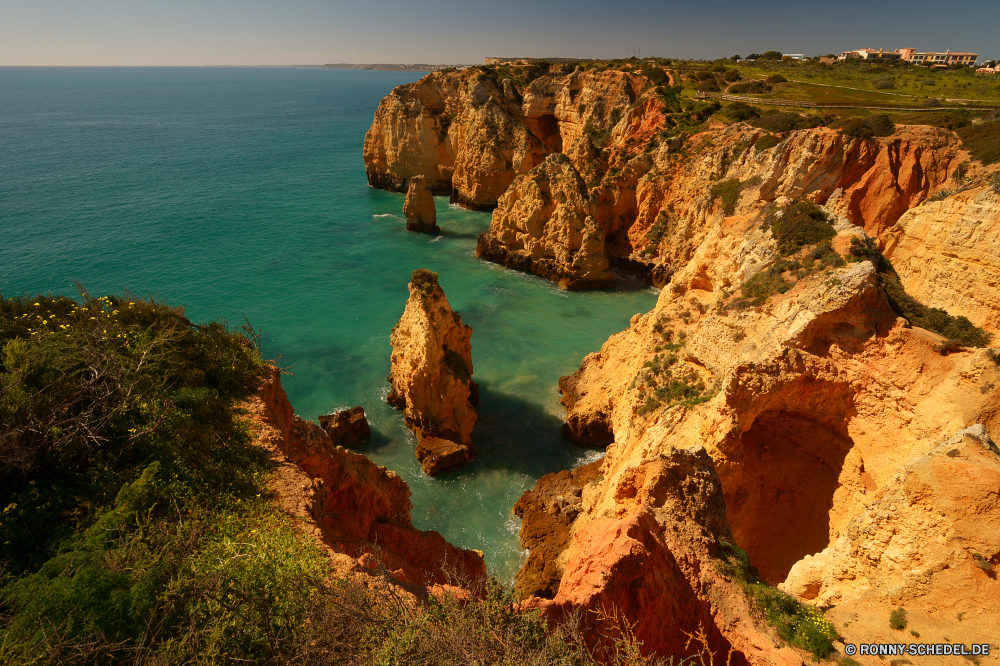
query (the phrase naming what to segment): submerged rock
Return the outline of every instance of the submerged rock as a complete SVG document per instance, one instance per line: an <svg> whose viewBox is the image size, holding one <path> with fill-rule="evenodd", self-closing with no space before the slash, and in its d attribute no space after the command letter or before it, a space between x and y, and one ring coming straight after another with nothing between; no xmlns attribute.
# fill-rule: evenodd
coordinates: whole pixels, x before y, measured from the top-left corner
<svg viewBox="0 0 1000 666"><path fill-rule="evenodd" d="M410 295L403 314L391 336L392 347L389 404L403 411L407 426L412 429L417 439L416 455L425 473L432 475L463 465L476 456L471 435L477 416L474 405L478 398L478 387L471 379L473 368L471 356L471 327L462 323L461 316L452 311L444 292L439 285L437 274L423 269L415 270L409 286Z"/></svg>
<svg viewBox="0 0 1000 666"><path fill-rule="evenodd" d="M407 223L407 230L424 233L439 233L440 229L436 224L436 211L432 195L426 184L426 180L423 174L410 178L403 210Z"/></svg>
<svg viewBox="0 0 1000 666"><path fill-rule="evenodd" d="M371 432L362 407L358 406L353 408L325 415L319 417L320 425L330 438L334 445L353 445L358 444L370 438Z"/></svg>

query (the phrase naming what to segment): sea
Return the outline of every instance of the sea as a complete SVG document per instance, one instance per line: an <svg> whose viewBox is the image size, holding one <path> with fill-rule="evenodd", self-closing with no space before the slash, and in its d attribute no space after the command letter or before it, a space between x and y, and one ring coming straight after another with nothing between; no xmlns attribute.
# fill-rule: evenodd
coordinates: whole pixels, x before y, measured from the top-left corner
<svg viewBox="0 0 1000 666"><path fill-rule="evenodd" d="M489 228L490 214L453 207L446 197L435 198L440 236L407 233L402 213L403 195L369 188L362 159L363 140L379 102L395 86L418 80L423 73L307 68L0 68L0 291L5 296L77 293L77 281L93 295L128 292L183 307L193 322L217 320L261 329L264 355L288 371L282 381L296 413L309 420L345 407L363 405L374 434L356 450L399 474L412 489L412 523L422 530L437 530L455 545L484 551L490 571L509 583L526 556L511 507L542 475L597 460L604 452L575 445L560 434L564 415L557 384L636 314L653 308L656 291L624 280L615 291L564 292L548 281L476 259L476 236ZM482 391L474 437L479 456L470 466L432 478L423 474L413 455L415 441L398 411L387 405L391 329L403 313L410 273L419 267L436 271L452 306L472 328L474 376Z"/></svg>

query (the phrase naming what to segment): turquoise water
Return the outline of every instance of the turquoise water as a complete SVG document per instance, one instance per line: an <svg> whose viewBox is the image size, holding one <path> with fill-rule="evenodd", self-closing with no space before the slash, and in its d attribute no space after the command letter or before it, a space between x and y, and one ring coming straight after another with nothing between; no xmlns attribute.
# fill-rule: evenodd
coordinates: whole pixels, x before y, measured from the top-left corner
<svg viewBox="0 0 1000 666"><path fill-rule="evenodd" d="M510 507L542 474L574 466L600 455L562 439L557 383L635 314L651 309L656 293L636 285L599 293L562 293L549 282L475 259L475 236L489 227L489 215L451 207L445 198L436 199L441 237L406 233L401 212L404 197L368 188L361 156L363 138L380 99L396 85L418 79L419 73L350 70L237 68L0 69L0 289L6 296L74 292L76 279L94 294L127 290L183 306L194 321L220 319L262 327L265 353L293 373L282 380L296 412L309 420L340 407L362 404L372 425L373 439L357 449L401 475L413 490L413 522L418 528L439 530L455 545L484 550L491 570L510 580L522 558ZM467 468L432 479L421 473L400 413L386 405L390 329L403 312L410 272L421 267L437 271L450 302L473 328L474 378L482 385L479 418L474 436L481 456Z"/></svg>

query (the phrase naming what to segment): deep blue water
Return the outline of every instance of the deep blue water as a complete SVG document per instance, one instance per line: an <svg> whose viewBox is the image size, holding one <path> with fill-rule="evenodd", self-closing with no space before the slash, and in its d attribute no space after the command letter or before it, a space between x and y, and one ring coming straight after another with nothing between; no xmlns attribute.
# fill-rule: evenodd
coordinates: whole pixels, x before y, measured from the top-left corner
<svg viewBox="0 0 1000 666"><path fill-rule="evenodd" d="M436 199L442 237L406 233L401 212L404 196L368 188L361 155L364 136L380 99L396 85L419 79L420 73L296 68L0 68L0 289L6 296L75 292L74 280L95 294L127 290L185 307L193 321L217 319L263 327L265 353L293 373L282 380L296 412L310 420L341 406L363 405L373 428L373 439L358 450L402 475L413 491L413 522L418 528L439 530L456 545L484 550L491 570L510 579L523 558L510 508L538 477L598 456L563 439L559 431L563 416L556 387L559 376L575 371L582 358L655 302L653 291L632 287L610 292L566 293L546 281L476 260L475 236L489 227L489 215L462 210ZM416 267L436 270L451 303L473 329L474 377L483 388L475 439L481 456L466 469L432 479L421 473L400 413L384 404L390 355L389 331L404 310L409 275Z"/></svg>

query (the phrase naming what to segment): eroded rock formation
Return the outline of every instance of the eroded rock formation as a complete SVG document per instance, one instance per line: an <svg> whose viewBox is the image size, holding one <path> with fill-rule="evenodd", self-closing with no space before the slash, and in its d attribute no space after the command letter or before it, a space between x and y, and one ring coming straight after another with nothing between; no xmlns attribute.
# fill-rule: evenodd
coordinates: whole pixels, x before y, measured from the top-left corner
<svg viewBox="0 0 1000 666"><path fill-rule="evenodd" d="M474 405L478 400L478 387L471 379L473 368L471 356L471 327L462 323L461 316L452 310L438 282L438 274L418 268L409 284L409 297L403 315L391 335L392 348L389 403L404 412L405 421L417 438L416 455L425 473L432 475L465 464L476 455L471 435L477 416Z"/></svg>
<svg viewBox="0 0 1000 666"><path fill-rule="evenodd" d="M937 201L928 202L907 212L878 238L886 256L892 263L907 291L927 305L963 314L975 324L994 334L1000 333L1000 194L990 185L979 185Z"/></svg>
<svg viewBox="0 0 1000 666"><path fill-rule="evenodd" d="M335 446L346 445L356 445L370 438L371 432L362 407L359 406L319 417L320 425Z"/></svg>
<svg viewBox="0 0 1000 666"><path fill-rule="evenodd" d="M422 175L417 175L410 178L403 209L407 222L407 231L435 234L441 232L436 223L436 211L432 195L426 184L426 178Z"/></svg>
<svg viewBox="0 0 1000 666"><path fill-rule="evenodd" d="M794 265L779 274L784 285L758 306L748 302L740 288L781 260L773 232L760 222L763 216L743 215L723 219L706 229L703 240L649 313L633 317L630 328L612 338L560 384L568 411L567 427L579 441L609 443L598 481L584 487L573 517L549 546L562 573L552 601L536 601L540 607L591 606L597 598L629 609L641 639L663 645L665 629L642 625L642 617L670 617L679 623L717 605L703 596L682 604L675 601L690 574L663 562L638 575L655 551L646 535L669 534L679 510L654 492L646 492L647 470L677 450L697 452L703 445L718 476L733 541L746 550L762 577L814 603L836 602L848 616L851 608L894 603L926 609L972 580L960 606L985 634L995 629L988 609L1000 588L977 563L1000 560L1000 544L958 517L959 495L976 504L980 520L991 520L1000 503L989 491L999 462L987 444L950 454L938 445L969 426L980 423L987 433L1000 434L1000 351L991 348L941 352L942 336L910 326L890 308L874 265L867 260L798 273ZM774 663L775 655L743 644L730 621L716 615L719 640L734 646L751 663ZM859 229L833 217L838 232L829 246L845 253ZM660 577L668 579L662 595L643 596L641 588ZM914 547L927 539L941 543L922 558ZM676 540L666 548L672 552L694 547ZM795 261L814 264L807 246ZM962 482L945 483L948 473L961 474ZM525 517L524 535L538 531ZM706 563L704 552L690 557Z"/></svg>
<svg viewBox="0 0 1000 666"><path fill-rule="evenodd" d="M642 276L657 287L667 283L673 273L682 268L722 210L750 211L760 202L780 201L787 197L820 203L876 236L894 224L904 212L942 188L968 156L952 131L922 126L899 126L892 136L871 140L853 139L827 127L776 133L777 146L755 148L757 140L771 133L742 123L713 123L705 133L664 139L660 133L671 126L656 87L637 74L617 71L551 73L519 87L509 78L498 84L482 72L432 73L417 83L399 87L381 103L365 142L365 160L371 185L400 191L413 175L424 174L434 192L451 193L453 201L474 209L500 208L480 256L529 272L542 255L512 257L507 240L512 234L540 238L519 228L512 205L528 196L525 187L541 192L535 170L549 154L566 154L570 164L559 177L566 181L574 170L582 180L587 214L603 232L603 254L611 267ZM547 246L540 273L563 284L574 282L573 254L556 252ZM735 181L736 202L713 190L729 180ZM606 279L576 282L581 288L608 286ZM535 218L547 223L546 202L539 203ZM501 201L507 191L515 201ZM525 254L525 248L518 245L512 251Z"/></svg>
<svg viewBox="0 0 1000 666"><path fill-rule="evenodd" d="M489 232L480 234L476 251L477 256L515 269L532 272L552 280L565 289L573 290L614 286L615 280L604 251L605 232L594 220L592 208L585 184L566 155L555 154L548 156L543 164L516 178L510 189L501 197L498 208L494 211Z"/></svg>
<svg viewBox="0 0 1000 666"><path fill-rule="evenodd" d="M280 382L280 370L271 367L253 397L247 401L247 410L255 425L257 441L270 452L277 469L273 487L278 503L299 521L300 527L323 547L340 573L364 572L381 563L398 582L417 586L444 585L452 582L456 573L472 581L486 576L482 552L462 550L451 545L437 532L424 532L414 528L410 520L410 492L405 482L395 473L373 463L364 456L334 445L321 428L295 415Z"/></svg>

